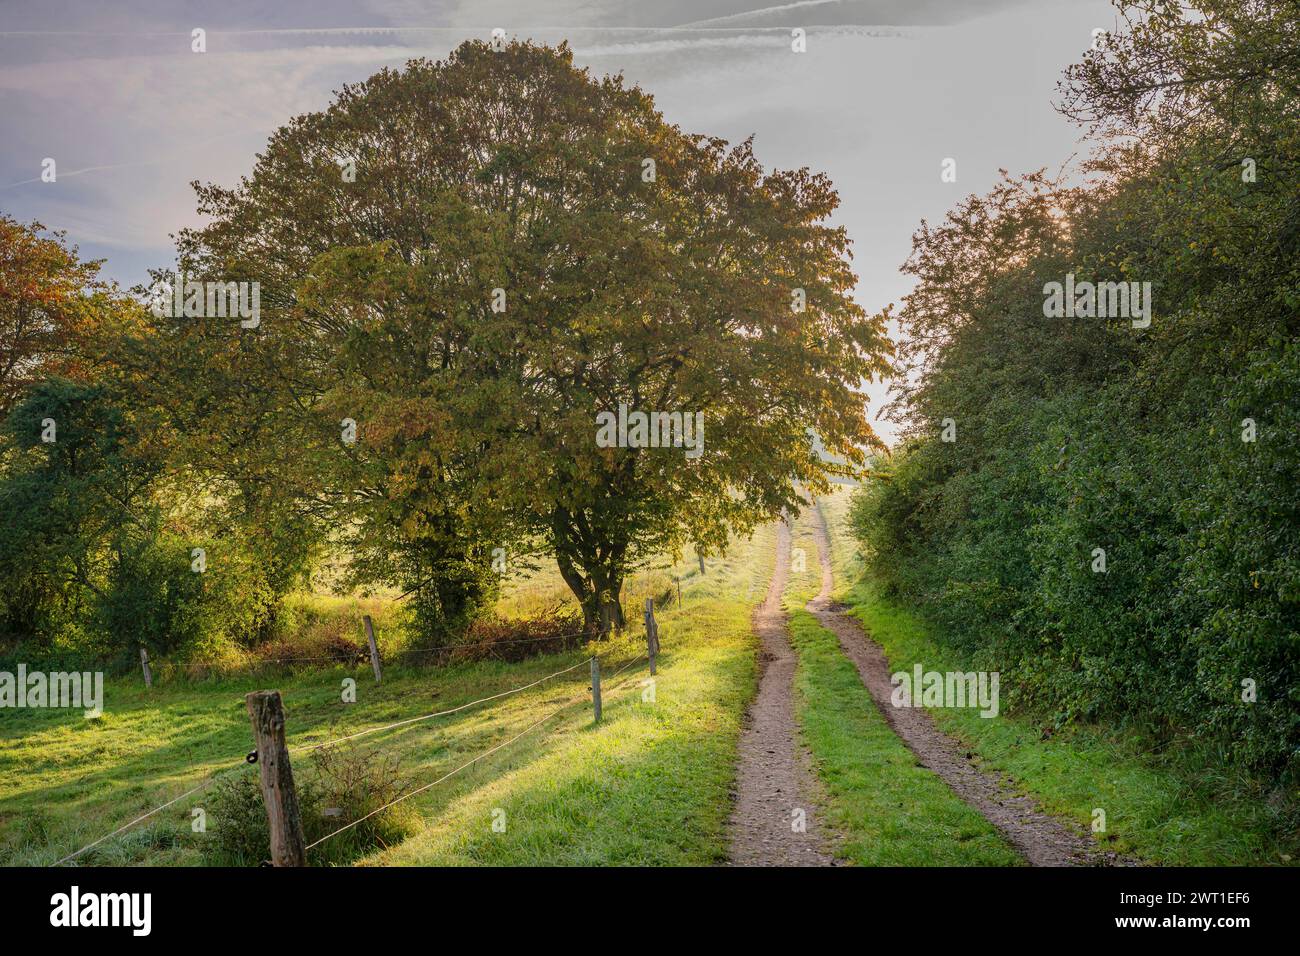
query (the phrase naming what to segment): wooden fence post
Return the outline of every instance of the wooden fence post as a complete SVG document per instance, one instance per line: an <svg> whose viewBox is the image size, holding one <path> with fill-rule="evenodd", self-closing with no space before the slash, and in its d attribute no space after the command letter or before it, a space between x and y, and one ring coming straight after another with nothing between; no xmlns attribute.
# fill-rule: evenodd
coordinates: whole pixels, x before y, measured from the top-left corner
<svg viewBox="0 0 1300 956"><path fill-rule="evenodd" d="M144 680L147 688L152 688L152 679L148 656L145 648L141 645L140 650L140 656Z"/></svg>
<svg viewBox="0 0 1300 956"><path fill-rule="evenodd" d="M677 596L677 604L680 609L682 605L681 580L680 576L676 576L674 580L676 584Z"/></svg>
<svg viewBox="0 0 1300 956"><path fill-rule="evenodd" d="M600 672L599 662L597 658L593 656L591 660L591 676L594 718L594 722L599 722L601 719L602 707L601 695Z"/></svg>
<svg viewBox="0 0 1300 956"><path fill-rule="evenodd" d="M653 599L647 597L645 608L645 624L650 673L653 677L656 673L656 659L659 648L657 633L657 623L654 618Z"/></svg>
<svg viewBox="0 0 1300 956"><path fill-rule="evenodd" d="M300 810L284 735L285 721L280 691L257 691L246 695L246 701L256 744L256 759L259 766L261 788L266 808L269 828L272 863L276 867L306 866L305 845Z"/></svg>
<svg viewBox="0 0 1300 956"><path fill-rule="evenodd" d="M382 681L382 673L379 655L371 618L369 615L363 615L363 622L368 642L371 660L377 684Z"/></svg>

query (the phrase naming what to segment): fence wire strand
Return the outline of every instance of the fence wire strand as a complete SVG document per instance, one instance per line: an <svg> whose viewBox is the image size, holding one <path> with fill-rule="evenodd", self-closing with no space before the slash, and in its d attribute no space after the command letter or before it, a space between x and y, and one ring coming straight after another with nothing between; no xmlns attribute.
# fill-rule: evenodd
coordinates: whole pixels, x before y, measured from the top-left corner
<svg viewBox="0 0 1300 956"><path fill-rule="evenodd" d="M585 694L574 697L509 739L487 750L436 779L395 799L307 845L304 850L310 850L329 839L355 826L395 805L430 789L494 753L508 746L547 722L576 703L584 699ZM613 672L608 678L612 680L633 666L649 659L647 655L640 655ZM588 663L599 658L594 657L580 663Z"/></svg>
<svg viewBox="0 0 1300 956"><path fill-rule="evenodd" d="M513 737L480 754L471 760L457 767L435 780L392 801L330 833L305 847L308 851L323 842L359 824L396 804L426 791L450 778L454 775L516 741L526 734L549 720L581 698L579 697L567 702Z"/></svg>
<svg viewBox="0 0 1300 956"><path fill-rule="evenodd" d="M546 681L570 672L590 662L591 658L586 658L572 666L545 676L533 682L451 708L399 721L383 726L372 728L331 740L315 744L301 744L289 749L289 753L314 751L325 747L390 729L453 714L483 703L502 698L536 686Z"/></svg>
<svg viewBox="0 0 1300 956"><path fill-rule="evenodd" d="M74 859L92 848L140 823L167 808L201 791L212 784L223 771L231 768L224 768L215 772L200 784L96 840L50 865L55 867Z"/></svg>

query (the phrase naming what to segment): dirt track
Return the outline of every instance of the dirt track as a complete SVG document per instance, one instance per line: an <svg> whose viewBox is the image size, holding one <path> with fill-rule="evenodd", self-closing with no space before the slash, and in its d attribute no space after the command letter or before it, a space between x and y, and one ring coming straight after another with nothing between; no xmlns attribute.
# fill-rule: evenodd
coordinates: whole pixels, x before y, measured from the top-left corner
<svg viewBox="0 0 1300 956"><path fill-rule="evenodd" d="M793 682L796 663L781 602L788 575L791 537L787 523L779 523L776 563L764 603L753 614L753 627L760 640L760 681L757 695L750 708L740 742L735 804L729 825L731 843L728 863L745 866L833 866L834 860L824 849L812 799L814 784L806 756L798 744L793 702ZM795 829L796 809L804 812L805 833Z"/></svg>
<svg viewBox="0 0 1300 956"><path fill-rule="evenodd" d="M1032 866L1133 865L1131 861L1098 848L1084 832L1042 811L1031 798L1013 793L998 777L977 767L959 743L938 729L925 709L894 707L891 702L891 670L883 651L865 632L860 623L831 601L832 581L828 531L819 506L814 511L822 574L821 593L806 606L822 625L835 634L887 722L923 765L935 773L962 799L989 820Z"/></svg>

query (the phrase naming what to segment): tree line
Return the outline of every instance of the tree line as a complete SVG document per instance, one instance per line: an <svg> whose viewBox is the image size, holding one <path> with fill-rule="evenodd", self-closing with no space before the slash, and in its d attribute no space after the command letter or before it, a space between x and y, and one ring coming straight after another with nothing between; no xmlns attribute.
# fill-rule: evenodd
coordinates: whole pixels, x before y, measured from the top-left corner
<svg viewBox="0 0 1300 956"><path fill-rule="evenodd" d="M1276 0L1143 0L1118 4L1121 27L1065 73L1057 107L1086 128L1096 149L1072 183L1041 171L1005 179L988 194L967 198L939 225L921 224L905 269L917 282L897 313L904 329L892 415L904 424L904 441L855 501L852 518L878 581L923 608L946 642L1002 674L1018 705L1043 713L1050 723L1104 721L1141 728L1161 743L1189 735L1278 780L1294 776L1300 741L1300 240L1300 9ZM1151 283L1151 323L1078 311L1068 318L1044 305L1069 277L1080 282Z"/></svg>
<svg viewBox="0 0 1300 956"><path fill-rule="evenodd" d="M0 632L11 647L130 658L139 643L157 653L199 656L267 639L285 600L328 557L344 569L343 587L409 591L410 622L422 642L443 642L492 605L504 569L540 554L552 557L594 634L622 625L621 581L650 556L694 546L707 555L856 466L877 443L857 387L886 369L890 347L882 322L853 303L849 239L826 221L839 202L830 180L807 169L764 171L748 141L733 145L668 124L642 89L574 67L568 47L467 42L442 61L417 60L341 89L328 109L288 121L234 187L194 183L205 226L178 232L176 266L155 271L153 286L122 293L56 235L4 218L0 274L0 417ZM632 411L700 416L702 448L631 447L596 441L598 415ZM220 283L246 308L213 308L186 283ZM837 459L818 454L812 431Z"/></svg>

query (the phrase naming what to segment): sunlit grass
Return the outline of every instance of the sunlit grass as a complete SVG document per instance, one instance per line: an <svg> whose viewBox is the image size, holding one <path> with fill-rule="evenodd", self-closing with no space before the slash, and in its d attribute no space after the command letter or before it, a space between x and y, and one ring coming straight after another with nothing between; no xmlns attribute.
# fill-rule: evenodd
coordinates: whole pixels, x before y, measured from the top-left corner
<svg viewBox="0 0 1300 956"><path fill-rule="evenodd" d="M680 576L684 603L656 604L662 650L654 705L642 701L645 664L630 668L606 687L605 721L592 729L587 665L529 690L455 714L361 738L357 744L397 753L410 786L419 787L516 735L556 708L565 707L557 718L410 801L429 828L404 851L393 850L392 862L408 861L420 853L451 862L710 862L725 852L723 831L741 716L752 691L755 657L748 616L770 573L772 538L770 528L736 545L730 558L711 560L702 578L692 559L635 576L623 594L631 625L624 636L574 651L509 664L491 661L423 669L388 668L377 686L368 666L285 669L202 680L161 681L148 691L136 676L106 681L104 717L90 722L77 710L9 711L0 727L0 864L48 864L194 786L215 772L249 772L242 759L253 744L243 696L254 689L277 688L284 694L290 748L458 705L536 680L598 652L607 677L646 650L640 612L646 595L660 596ZM79 864L197 865L204 835L191 832L191 808L203 806L202 791L82 856ZM506 838L472 850L479 805L497 806L513 793ZM307 621L358 615L361 605L315 595L296 610ZM555 803L591 813L591 825L556 830ZM342 702L344 679L356 681L357 703Z"/></svg>

